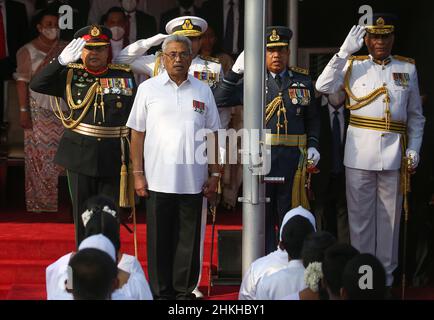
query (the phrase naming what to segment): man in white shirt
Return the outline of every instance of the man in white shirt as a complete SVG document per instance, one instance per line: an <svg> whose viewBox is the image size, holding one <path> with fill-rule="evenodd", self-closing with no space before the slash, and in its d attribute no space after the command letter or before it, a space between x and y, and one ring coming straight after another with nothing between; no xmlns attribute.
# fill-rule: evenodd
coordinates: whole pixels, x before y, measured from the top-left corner
<svg viewBox="0 0 434 320"><path fill-rule="evenodd" d="M289 211L284 217L280 230L280 242L278 248L268 255L258 259L252 263L244 276L240 287L239 296L239 300L255 300L256 296L257 286L263 277L270 275L284 268L288 265L288 253L283 249L282 240L282 236L283 228L290 219L295 216L302 216L309 220L314 229L316 224L314 216L307 210L300 206Z"/></svg>
<svg viewBox="0 0 434 320"><path fill-rule="evenodd" d="M167 34L173 34L187 36L192 42L192 61L189 68L189 74L207 84L210 88L214 88L216 84L223 78L223 69L217 58L205 57L199 54L201 43L201 36L207 30L208 24L204 19L193 16L183 16L171 20L165 25ZM130 64L132 69L136 75L147 76L151 77L156 76L164 72L164 65L161 61L163 56L161 52L154 54L145 54L152 46L159 45L168 35L159 34L147 39L139 40L123 49L115 59L116 63L123 63ZM203 206L201 233L201 267L203 260L203 251L206 225L207 211L207 204L205 200ZM231 118L231 108L218 108L222 128L227 128ZM199 297L203 297L202 293L196 287L195 294ZM223 146L221 148L221 154L224 155Z"/></svg>
<svg viewBox="0 0 434 320"><path fill-rule="evenodd" d="M148 267L151 289L155 299L194 299L192 292L198 280L200 264L200 237L202 202L202 196L209 198L215 194L220 176L220 168L217 162L218 144L216 131L221 127L216 105L210 87L188 74L192 58L191 41L184 36L170 35L163 43L162 61L166 71L160 75L146 81L140 85L127 125L132 129L131 152L136 193L140 196L150 197L147 202L148 248ZM211 176L207 179L207 160L204 153L207 149ZM208 131L207 139L215 142L213 148L207 147L204 139Z"/></svg>
<svg viewBox="0 0 434 320"><path fill-rule="evenodd" d="M348 98L346 108L351 110L350 124L348 130L345 151L344 164L346 168L347 197L351 244L362 253L370 253L378 257L386 269L388 286L393 285L393 272L398 264L399 231L403 196L409 191L408 176L418 165L425 120L423 115L416 68L412 59L391 55L395 34L391 15L374 15L372 27L354 26L347 37L338 54L334 56L320 76L316 84L317 90L323 93L335 93L344 85ZM369 56L350 57L361 48L364 41L368 48Z"/></svg>
<svg viewBox="0 0 434 320"><path fill-rule="evenodd" d="M285 297L293 293L303 290L306 286L304 279L304 274L305 268L301 259L301 253L304 241L307 236L315 231L310 221L306 218L299 215L290 218L283 228L282 235L282 247L287 252L288 260L286 267L277 272L262 278L257 285L256 300L277 300Z"/></svg>

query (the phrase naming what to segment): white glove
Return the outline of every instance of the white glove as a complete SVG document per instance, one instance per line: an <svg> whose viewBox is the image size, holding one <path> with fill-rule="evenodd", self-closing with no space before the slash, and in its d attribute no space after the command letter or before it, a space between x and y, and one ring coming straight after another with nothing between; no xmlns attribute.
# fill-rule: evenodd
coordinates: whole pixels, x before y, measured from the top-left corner
<svg viewBox="0 0 434 320"><path fill-rule="evenodd" d="M75 62L81 57L82 51L86 43L85 39L79 38L78 39L74 39L65 47L61 53L58 58L59 63L64 66L68 65L70 63Z"/></svg>
<svg viewBox="0 0 434 320"><path fill-rule="evenodd" d="M170 35L160 33L150 38L149 38L141 40L138 41L139 46L147 50L154 46L160 45L164 40L164 39L168 37Z"/></svg>
<svg viewBox="0 0 434 320"><path fill-rule="evenodd" d="M320 160L320 154L317 150L316 148L312 147L310 149L309 147L307 151L308 155L308 160L313 160L313 164L315 168Z"/></svg>
<svg viewBox="0 0 434 320"><path fill-rule="evenodd" d="M364 37L366 33L365 27L364 26L356 25L358 26L353 26L343 44L340 49L339 54L338 52L339 57L343 58L347 58L351 55L358 51L362 48L364 41Z"/></svg>
<svg viewBox="0 0 434 320"><path fill-rule="evenodd" d="M419 154L415 151L410 149L407 149L406 152L406 157L412 159L412 165L411 169L413 169L413 170L417 168L420 160Z"/></svg>
<svg viewBox="0 0 434 320"><path fill-rule="evenodd" d="M232 68L232 71L238 74L242 75L244 72L244 51L242 51L239 55L234 64Z"/></svg>

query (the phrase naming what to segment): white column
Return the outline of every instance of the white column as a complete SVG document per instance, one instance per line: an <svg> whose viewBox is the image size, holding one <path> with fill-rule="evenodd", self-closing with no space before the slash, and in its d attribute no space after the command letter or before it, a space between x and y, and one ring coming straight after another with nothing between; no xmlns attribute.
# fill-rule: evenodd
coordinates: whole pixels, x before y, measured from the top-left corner
<svg viewBox="0 0 434 320"><path fill-rule="evenodd" d="M298 53L298 0L289 0L289 5L287 19L288 25L291 30L292 30L293 34L292 38L290 42L290 65L295 66L297 65Z"/></svg>

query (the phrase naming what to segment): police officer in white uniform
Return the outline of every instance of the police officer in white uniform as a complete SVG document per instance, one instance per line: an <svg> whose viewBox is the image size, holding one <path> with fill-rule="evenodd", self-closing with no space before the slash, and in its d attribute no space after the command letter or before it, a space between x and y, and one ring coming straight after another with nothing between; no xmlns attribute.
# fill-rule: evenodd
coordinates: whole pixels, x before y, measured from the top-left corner
<svg viewBox="0 0 434 320"><path fill-rule="evenodd" d="M391 56L395 35L392 15L375 13L372 26L354 26L339 51L331 60L317 81L316 86L318 91L329 94L337 92L344 86L347 96L347 108L351 110L350 124L348 129L344 162L346 169L348 211L350 228L351 244L361 252L374 254L384 265L387 275L387 286L393 286L393 272L398 264L398 251L399 231L403 196L408 190L406 183L409 173L417 168L425 120L423 116L416 69L414 60L398 56ZM369 50L369 56L350 56L362 48L364 42Z"/></svg>
<svg viewBox="0 0 434 320"><path fill-rule="evenodd" d="M176 34L186 36L192 41L193 58L189 70L189 74L206 83L213 89L216 85L223 77L223 70L219 60L215 58L198 55L200 48L201 35L207 30L208 26L207 22L201 18L193 16L183 16L170 20L165 27L168 34ZM132 70L136 74L146 75L150 77L156 76L160 74L164 71L164 66L161 62L162 51L155 54L147 55L144 54L153 46L159 45L169 35L158 34L150 38L139 40L123 49L114 61L122 61L131 65ZM207 206L204 199L202 217L201 240L201 266L200 270L202 271L203 255L203 250L206 226ZM221 128L227 128L231 117L231 108L219 108L219 112ZM202 297L202 293L196 287L194 294L198 297ZM224 151L221 147L222 159L224 156Z"/></svg>

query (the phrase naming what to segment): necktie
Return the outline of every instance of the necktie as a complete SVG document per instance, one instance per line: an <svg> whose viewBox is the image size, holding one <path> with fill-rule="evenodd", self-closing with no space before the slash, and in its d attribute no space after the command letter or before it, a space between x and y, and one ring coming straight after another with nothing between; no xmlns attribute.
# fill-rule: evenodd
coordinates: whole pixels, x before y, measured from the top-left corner
<svg viewBox="0 0 434 320"><path fill-rule="evenodd" d="M229 9L226 22L226 27L224 41L224 48L227 53L232 54L233 52L234 22L234 11L233 7L235 3L231 0L229 3Z"/></svg>
<svg viewBox="0 0 434 320"><path fill-rule="evenodd" d="M343 164L343 147L341 139L341 127L339 119L339 111L334 111L333 125L332 132L332 174L338 174L342 172L344 167Z"/></svg>
<svg viewBox="0 0 434 320"><path fill-rule="evenodd" d="M279 88L279 90L282 86L282 76L281 78L280 74L278 74L275 76L275 80Z"/></svg>
<svg viewBox="0 0 434 320"><path fill-rule="evenodd" d="M2 59L6 58L6 36L4 28L4 23L2 10L2 6L0 6L0 59Z"/></svg>
<svg viewBox="0 0 434 320"><path fill-rule="evenodd" d="M130 43L129 39L130 33L130 22L131 18L130 14L127 13L126 16L125 34L124 35L124 46L128 45Z"/></svg>

